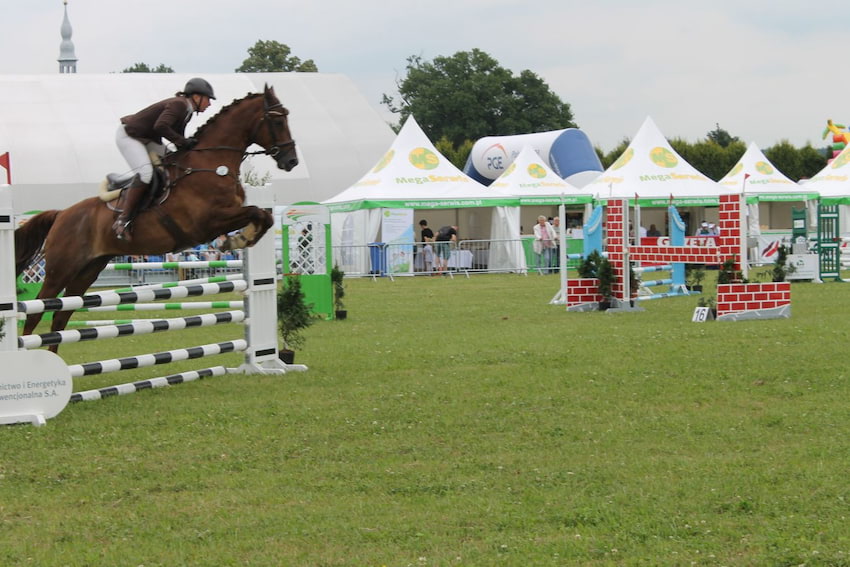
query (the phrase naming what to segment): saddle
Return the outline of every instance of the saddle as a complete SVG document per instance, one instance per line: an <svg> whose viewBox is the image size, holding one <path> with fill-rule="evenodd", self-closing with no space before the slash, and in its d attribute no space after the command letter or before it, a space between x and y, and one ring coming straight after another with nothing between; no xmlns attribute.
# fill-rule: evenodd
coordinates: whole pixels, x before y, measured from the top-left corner
<svg viewBox="0 0 850 567"><path fill-rule="evenodd" d="M114 211L122 211L122 198L123 190L129 187L136 173L132 172L121 173L109 173L101 183L99 193L99 198L108 204L108 208ZM168 175L163 166L161 157L155 152L151 152L149 156L154 169L151 186L146 199L140 206L139 211L146 209L153 204L160 204L166 200L170 192L170 185L168 181Z"/></svg>
<svg viewBox="0 0 850 567"><path fill-rule="evenodd" d="M124 190L130 186L135 174L125 174L109 173L102 182L100 187L99 198L106 203L108 208L114 211L120 211L123 207ZM167 174L161 167L155 166L150 188L145 199L141 204L139 211L145 210L153 205L162 204L170 194L170 186L167 181Z"/></svg>

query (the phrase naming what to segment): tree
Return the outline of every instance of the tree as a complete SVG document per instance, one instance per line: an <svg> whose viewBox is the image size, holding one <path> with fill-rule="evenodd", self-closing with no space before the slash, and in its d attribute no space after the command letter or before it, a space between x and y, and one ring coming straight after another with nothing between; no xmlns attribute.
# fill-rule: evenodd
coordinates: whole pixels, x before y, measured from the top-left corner
<svg viewBox="0 0 850 567"><path fill-rule="evenodd" d="M808 142L807 145L799 150L801 161L801 177L796 180L803 179L807 179L812 177L822 170L827 164L827 158L821 151L815 148Z"/></svg>
<svg viewBox="0 0 850 567"><path fill-rule="evenodd" d="M782 140L773 146L764 150L764 154L773 165L789 178L793 180L798 180L802 176L802 158L797 149L792 146L787 140Z"/></svg>
<svg viewBox="0 0 850 567"><path fill-rule="evenodd" d="M249 57L244 60L242 64L235 72L318 72L318 68L312 59L303 61L298 57L291 55L291 50L289 46L273 40L258 40L248 51Z"/></svg>
<svg viewBox="0 0 850 567"><path fill-rule="evenodd" d="M457 147L449 140L444 136L434 144L436 149L453 164L460 169L463 169L474 145L474 141L467 139Z"/></svg>
<svg viewBox="0 0 850 567"><path fill-rule="evenodd" d="M162 63L155 67L150 67L147 63L139 62L121 71L123 73L175 73L174 69Z"/></svg>
<svg viewBox="0 0 850 567"><path fill-rule="evenodd" d="M437 57L431 62L423 60L420 56L408 56L405 77L397 83L399 99L383 94L382 103L392 112L400 115L400 123L412 114L430 139L438 140L444 137L455 147L459 147L468 139L474 140L487 135L508 135L555 130L574 126L570 105L561 101L535 73L526 70L515 76L489 55L478 49L466 52L459 52L449 57Z"/></svg>
<svg viewBox="0 0 850 567"><path fill-rule="evenodd" d="M707 139L715 143L724 148L735 142L739 142L740 141L738 137L734 137L727 131L721 128L717 122L715 130L710 131L706 134Z"/></svg>

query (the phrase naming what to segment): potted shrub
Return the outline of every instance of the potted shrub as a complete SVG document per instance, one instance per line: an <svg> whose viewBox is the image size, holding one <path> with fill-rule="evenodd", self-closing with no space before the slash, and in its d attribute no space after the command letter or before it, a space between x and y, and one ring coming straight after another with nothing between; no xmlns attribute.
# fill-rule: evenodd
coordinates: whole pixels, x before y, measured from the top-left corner
<svg viewBox="0 0 850 567"><path fill-rule="evenodd" d="M705 272L703 266L698 264L688 264L686 267L686 282L687 286L690 291L699 292L703 292L703 287L701 283L705 277Z"/></svg>
<svg viewBox="0 0 850 567"><path fill-rule="evenodd" d="M773 282L782 282L786 281L786 276L795 272L797 267L788 264L788 249L785 245L781 245L778 249L771 274Z"/></svg>
<svg viewBox="0 0 850 567"><path fill-rule="evenodd" d="M347 318L347 312L344 308L343 296L345 296L344 279L344 272L335 264L330 273L330 277L333 289L333 297L335 313L335 319L339 320Z"/></svg>
<svg viewBox="0 0 850 567"><path fill-rule="evenodd" d="M280 360L291 365L294 361L294 349L304 346L305 338L301 331L313 323L313 318L310 312L310 307L305 301L305 297L301 289L301 279L297 276L289 276L285 279L284 284L277 294L277 312L279 329L283 343L283 348L279 353Z"/></svg>
<svg viewBox="0 0 850 567"><path fill-rule="evenodd" d="M735 257L733 256L724 261L718 273L717 280L717 284L746 283L742 273L740 270L735 270Z"/></svg>
<svg viewBox="0 0 850 567"><path fill-rule="evenodd" d="M597 276L599 265L603 258L601 254L596 250L594 250L584 258L577 268L578 274L580 278L596 278Z"/></svg>
<svg viewBox="0 0 850 567"><path fill-rule="evenodd" d="M602 258L599 263L596 276L598 279L598 291L602 298L599 305L599 310L606 310L612 306L613 300L612 296L613 290L613 285L616 281L616 277L614 273L613 267L607 258Z"/></svg>

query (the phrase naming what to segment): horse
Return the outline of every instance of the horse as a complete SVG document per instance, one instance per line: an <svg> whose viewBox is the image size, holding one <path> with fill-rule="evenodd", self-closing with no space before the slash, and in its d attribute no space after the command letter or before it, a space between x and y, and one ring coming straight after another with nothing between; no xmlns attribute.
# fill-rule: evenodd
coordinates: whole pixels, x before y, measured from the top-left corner
<svg viewBox="0 0 850 567"><path fill-rule="evenodd" d="M273 214L254 206L244 206L245 192L239 180L240 165L247 154L263 153L272 157L280 169L290 172L298 163L295 143L290 134L287 109L279 101L272 88L266 85L263 93L252 93L226 106L196 131L197 144L193 148L166 154L162 162L167 185L167 195L139 213L133 224L132 241L118 239L111 229L115 213L99 196L91 197L62 210L48 210L35 216L15 231L16 271L18 275L43 254L45 265L44 281L37 298L55 298L64 290L65 297L83 295L114 256L162 254L186 249L235 231L240 231L238 237L230 241L230 248L253 246L273 224ZM59 331L65 328L72 311L54 313L51 330ZM43 314L31 314L26 319L23 334L32 334ZM247 148L256 142L264 151L247 153Z"/></svg>

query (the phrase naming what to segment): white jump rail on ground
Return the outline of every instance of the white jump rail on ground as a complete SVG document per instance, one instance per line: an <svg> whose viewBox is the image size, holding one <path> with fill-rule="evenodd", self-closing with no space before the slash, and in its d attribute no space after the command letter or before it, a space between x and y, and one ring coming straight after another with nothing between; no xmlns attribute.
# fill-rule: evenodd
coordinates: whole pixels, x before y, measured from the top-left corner
<svg viewBox="0 0 850 567"><path fill-rule="evenodd" d="M219 276L91 294L86 296L17 302L14 272L14 217L9 189L0 187L0 317L4 322L5 335L0 341L0 352L76 341L115 337L230 322L245 321L245 338L221 343L83 364L68 367L73 377L154 365L229 352L245 352L244 364L236 368L214 367L73 394L72 399L86 400L121 394L229 373L256 374L280 374L308 369L305 365L288 365L279 360L277 344L277 277L275 263L274 236L272 230L253 247L245 250L245 259L232 261L137 263L112 264L110 269L168 269L205 267L244 268L244 281L237 275ZM204 295L223 291L242 291L246 292L245 311L214 313L182 318L153 320L25 337L18 337L17 328L18 313L79 309L111 308L133 310L141 302ZM275 203L268 188L248 188L248 197L253 205L271 209Z"/></svg>

